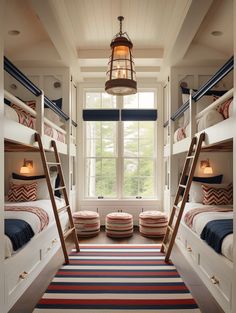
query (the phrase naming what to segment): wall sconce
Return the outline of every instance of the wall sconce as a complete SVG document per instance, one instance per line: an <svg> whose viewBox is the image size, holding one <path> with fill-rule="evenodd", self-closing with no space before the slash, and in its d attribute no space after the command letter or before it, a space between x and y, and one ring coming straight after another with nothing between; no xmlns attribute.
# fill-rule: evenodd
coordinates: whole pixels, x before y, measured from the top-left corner
<svg viewBox="0 0 236 313"><path fill-rule="evenodd" d="M210 164L209 159L205 160L200 161L200 168L203 169L203 173L206 174L213 174L213 170Z"/></svg>
<svg viewBox="0 0 236 313"><path fill-rule="evenodd" d="M20 173L23 174L29 174L31 169L33 168L33 162L32 160L28 160L24 159L23 165L20 169Z"/></svg>

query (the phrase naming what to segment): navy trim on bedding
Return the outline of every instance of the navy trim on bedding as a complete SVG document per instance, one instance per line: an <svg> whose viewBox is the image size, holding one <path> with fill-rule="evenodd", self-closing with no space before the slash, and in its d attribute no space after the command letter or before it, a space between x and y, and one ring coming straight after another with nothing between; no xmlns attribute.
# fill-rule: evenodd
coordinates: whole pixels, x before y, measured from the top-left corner
<svg viewBox="0 0 236 313"><path fill-rule="evenodd" d="M226 236L232 233L233 233L233 219L222 219L220 220L214 220L207 223L204 228L202 232L200 237L208 243L208 245L212 247L217 253L221 253L221 248L223 240Z"/></svg>
<svg viewBox="0 0 236 313"><path fill-rule="evenodd" d="M5 235L7 235L11 241L13 246L13 250L15 251L17 250L27 243L34 235L34 233L31 227L28 223L23 220L19 219L5 219Z"/></svg>

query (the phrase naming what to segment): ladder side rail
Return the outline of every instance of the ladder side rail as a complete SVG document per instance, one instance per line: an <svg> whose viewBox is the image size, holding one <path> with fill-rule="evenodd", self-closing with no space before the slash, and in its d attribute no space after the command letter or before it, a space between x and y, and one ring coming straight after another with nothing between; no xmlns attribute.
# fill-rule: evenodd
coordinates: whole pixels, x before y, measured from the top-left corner
<svg viewBox="0 0 236 313"><path fill-rule="evenodd" d="M68 214L70 226L71 229L75 229L72 233L73 235L76 248L77 251L81 251L80 250L79 244L76 232L72 214L68 196L66 189L67 188L63 188L62 191L63 191L63 195L65 200L66 206L68 206L67 212ZM54 150L55 154L55 156L56 162L60 165L57 165L58 170L60 179L60 184L61 186L65 186L64 174L63 173L61 165L61 161L57 148L56 142L53 139L52 144L52 146Z"/></svg>
<svg viewBox="0 0 236 313"><path fill-rule="evenodd" d="M203 142L205 138L205 133L202 133L199 137L198 142L196 137L193 138L189 149L189 152L186 158L183 172L180 181L181 183L181 179L184 179L186 174L187 168L189 164L190 158L188 158L193 151L194 145L197 143L195 150L193 161L191 165L189 175L184 192L182 202L179 208L177 217L173 229L172 229L172 225L174 218L178 201L179 196L182 189L179 184L175 201L176 202L173 207L166 232L161 249L162 253L164 250L164 248L167 248L166 255L165 257L165 261L168 262L170 254L172 250L181 220L185 206L185 205L187 201L189 192L193 178L197 163ZM170 230L173 230L172 231L171 237L169 242L168 247L166 247L166 244L170 234Z"/></svg>
<svg viewBox="0 0 236 313"><path fill-rule="evenodd" d="M179 181L179 185L182 184L186 183L186 175L189 165L191 161L188 157L192 155L194 148L195 145L197 141L197 139L198 138L194 137L191 142L188 153L187 152L187 157L186 157L182 173ZM175 206L178 206L180 196L181 196L183 188L179 187L178 187L174 202L173 208L170 216L168 225L171 226L173 226L172 225L176 210ZM182 208L183 202L184 204L187 200L187 196L186 198L183 197L181 206ZM185 194L185 190L184 193L182 194Z"/></svg>
<svg viewBox="0 0 236 313"><path fill-rule="evenodd" d="M54 191L51 184L50 175L47 164L45 151L44 150L41 138L39 134L37 133L35 133L35 139L38 143L42 162L44 171L46 178L47 185L52 205L58 231L64 256L66 264L67 262L68 264L69 260L64 239L63 231L61 225L59 217L57 210L57 207L54 195Z"/></svg>

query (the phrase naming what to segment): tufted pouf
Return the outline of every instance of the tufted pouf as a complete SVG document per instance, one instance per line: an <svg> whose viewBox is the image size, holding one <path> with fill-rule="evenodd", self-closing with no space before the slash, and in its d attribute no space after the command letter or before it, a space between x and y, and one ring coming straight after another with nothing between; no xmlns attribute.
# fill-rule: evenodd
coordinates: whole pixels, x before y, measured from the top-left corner
<svg viewBox="0 0 236 313"><path fill-rule="evenodd" d="M100 230L100 218L98 213L97 212L89 211L80 211L73 213L73 219L76 230L77 233L79 237L90 237L94 236L98 234Z"/></svg>
<svg viewBox="0 0 236 313"><path fill-rule="evenodd" d="M142 235L146 237L163 237L165 234L168 222L168 218L166 214L162 212L158 211L145 211L139 214L139 230Z"/></svg>
<svg viewBox="0 0 236 313"><path fill-rule="evenodd" d="M107 236L114 238L123 238L132 236L133 232L133 216L130 214L122 212L112 212L114 213L110 213L106 216L105 227Z"/></svg>

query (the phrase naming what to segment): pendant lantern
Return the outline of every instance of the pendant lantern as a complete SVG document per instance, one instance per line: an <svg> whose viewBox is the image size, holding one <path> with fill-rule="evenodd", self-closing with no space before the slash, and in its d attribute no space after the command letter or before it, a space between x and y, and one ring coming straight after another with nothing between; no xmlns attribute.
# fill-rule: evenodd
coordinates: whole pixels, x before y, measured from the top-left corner
<svg viewBox="0 0 236 313"><path fill-rule="evenodd" d="M110 46L112 50L108 65L107 78L105 85L105 90L108 94L115 95L126 95L135 94L137 91L136 73L135 70L132 52L133 45L127 33L122 31L122 22L125 18L123 16L119 16L118 19L120 23L120 32L116 34L111 42Z"/></svg>

